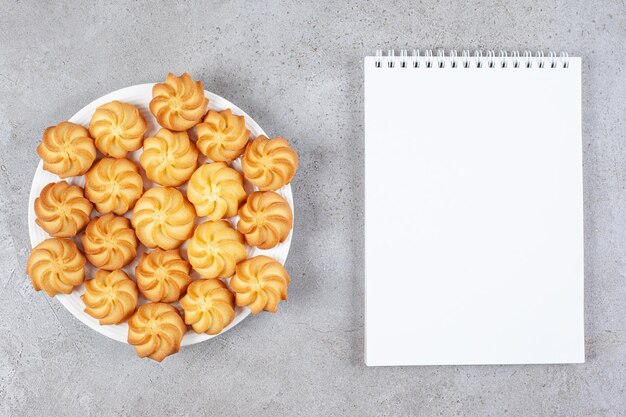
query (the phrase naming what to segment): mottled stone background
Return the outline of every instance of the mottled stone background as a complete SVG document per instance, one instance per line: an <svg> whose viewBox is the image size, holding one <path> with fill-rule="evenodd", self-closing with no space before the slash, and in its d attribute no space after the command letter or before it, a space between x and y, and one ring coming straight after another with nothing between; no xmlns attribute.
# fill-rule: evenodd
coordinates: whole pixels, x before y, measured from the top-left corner
<svg viewBox="0 0 626 417"><path fill-rule="evenodd" d="M103 415L213 415L248 416L305 415L613 416L626 414L626 165L626 7L623 1L391 1L148 2L4 1L0 8L0 415L10 416ZM585 179L586 277L586 363L582 365L366 368L363 359L363 57L379 48L426 48L563 50L583 58L583 135ZM30 247L27 231L27 205L30 183L38 161L35 149L45 127L63 121L97 97L121 87L164 79L166 72L187 72L204 81L206 88L229 99L253 116L269 134L287 136L301 155L301 166L293 185L296 204L295 234L287 266L292 276L289 301L281 305L279 314L253 316L222 337L187 348L161 364L137 359L131 347L108 339L84 326L53 299L34 292L23 270ZM470 129L488 128L489 120L482 120ZM390 199L390 213L403 214Z"/></svg>

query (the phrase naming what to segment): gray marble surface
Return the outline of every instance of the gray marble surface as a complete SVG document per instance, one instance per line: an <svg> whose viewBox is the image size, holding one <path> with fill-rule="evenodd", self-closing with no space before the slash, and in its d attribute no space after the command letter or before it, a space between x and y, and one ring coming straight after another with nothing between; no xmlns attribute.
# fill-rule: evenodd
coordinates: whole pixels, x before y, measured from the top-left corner
<svg viewBox="0 0 626 417"><path fill-rule="evenodd" d="M95 2L3 1L0 15L0 416L58 415L208 415L251 416L304 415L614 416L626 413L626 54L626 7L623 1L470 1L194 2ZM362 57L378 48L425 48L565 50L583 58L583 127L585 183L586 315L586 363L581 365L366 368L363 359L363 118ZM45 127L63 121L92 100L120 87L163 79L167 72L187 72L204 81L206 88L233 101L255 118L269 134L287 136L301 155L301 166L293 185L296 203L296 231L287 266L293 278L289 299L276 315L264 314L250 318L222 337L187 348L160 364L138 358L129 346L107 339L81 324L55 300L33 290L24 272L29 248L26 212L30 184L38 159L35 150Z"/></svg>

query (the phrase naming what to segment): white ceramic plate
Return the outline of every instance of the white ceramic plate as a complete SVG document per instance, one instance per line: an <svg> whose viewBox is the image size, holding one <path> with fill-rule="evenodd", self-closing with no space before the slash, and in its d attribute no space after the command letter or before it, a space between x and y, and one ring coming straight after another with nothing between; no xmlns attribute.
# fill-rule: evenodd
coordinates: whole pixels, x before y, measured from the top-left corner
<svg viewBox="0 0 626 417"><path fill-rule="evenodd" d="M131 103L138 106L147 123L146 137L154 135L160 128L149 110L149 103L152 97L152 88L154 84L150 83L128 87L118 90L99 98L78 111L69 121L88 127L90 119L98 106L114 100ZM60 294L55 297L78 319L91 328L104 335L121 342L127 343L128 325L125 323L112 326L103 326L95 319L84 312L85 306L80 297L85 292L83 284L70 294ZM31 247L35 246L50 236L35 223L34 201L48 183L61 181L58 176L43 170L43 162L40 161L34 176L30 192L28 218ZM233 113L244 116L252 138L265 133L253 119L235 105L218 95L205 91L205 95L209 100L209 109L217 110L232 109ZM264 254L278 260L284 265L287 258L292 236L292 230L285 242L269 250L261 250L255 247L247 247L248 257ZM197 334L189 329L182 341L182 346L194 344L215 337L205 334ZM235 326L251 313L248 308L237 308L235 318L231 324L222 331L224 332ZM136 260L123 269L133 278L138 258L146 249L140 243ZM276 191L288 201L293 210L293 199L290 184ZM84 186L84 176L67 178L67 183ZM86 279L91 279L97 270L87 262L86 267ZM145 177L145 173L141 169L144 180L144 189L151 188L154 184ZM138 163L141 150L131 153L128 157ZM241 164L239 158L230 165L241 172ZM256 189L247 181L244 185L248 193ZM181 249L181 254L186 258L186 243ZM190 133L190 137L195 140L195 127ZM228 220L236 226L237 217ZM82 248L78 237L73 240ZM200 277L193 271L192 278L196 279ZM139 303L146 303L145 299L140 296ZM206 219L198 219L198 224ZM95 209L91 217L96 215ZM130 218L130 212L125 215Z"/></svg>

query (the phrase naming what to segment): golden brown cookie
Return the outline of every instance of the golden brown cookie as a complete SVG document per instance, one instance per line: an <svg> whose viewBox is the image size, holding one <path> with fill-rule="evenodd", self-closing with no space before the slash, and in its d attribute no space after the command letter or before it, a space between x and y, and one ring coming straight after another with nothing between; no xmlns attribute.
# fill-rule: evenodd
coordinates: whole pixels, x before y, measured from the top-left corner
<svg viewBox="0 0 626 417"><path fill-rule="evenodd" d="M44 290L51 298L59 293L68 294L72 292L74 287L79 285L84 281L85 273L84 267L85 263L85 258L81 253L74 242L68 239L58 238L49 238L37 245L31 252L27 262L26 272L32 282L33 286L36 291Z"/></svg>
<svg viewBox="0 0 626 417"><path fill-rule="evenodd" d="M140 157L140 163L149 179L163 186L179 186L185 183L191 176L197 167L198 150L194 144L189 138L187 132L172 132L164 128L159 130L155 136L146 138L143 145L143 152Z"/></svg>
<svg viewBox="0 0 626 417"><path fill-rule="evenodd" d="M112 212L121 216L133 207L142 194L143 190L143 181L138 168L134 163L127 159L103 158L89 170L85 176L85 195L89 200L95 204L96 210L102 214Z"/></svg>
<svg viewBox="0 0 626 417"><path fill-rule="evenodd" d="M190 264L180 256L178 250L167 250L155 249L153 252L143 254L135 270L135 278L140 291L149 300L153 302L164 302L169 303L178 301L185 292L188 286L191 282L190 272L191 268Z"/></svg>
<svg viewBox="0 0 626 417"><path fill-rule="evenodd" d="M213 162L215 163L204 164L196 170L189 181L187 191L187 196L189 200L194 206L198 216L205 216L212 220L216 220L235 216L241 203L245 200L246 193L243 187L243 178L241 174L223 162Z"/></svg>
<svg viewBox="0 0 626 417"><path fill-rule="evenodd" d="M85 282L85 293L80 297L87 307L83 310L91 316L99 320L100 325L105 325L118 324L128 319L133 313L137 305L138 295L137 285L128 276L124 271L120 270L111 271L98 270L94 278Z"/></svg>
<svg viewBox="0 0 626 417"><path fill-rule="evenodd" d="M195 211L193 206L183 195L179 190L169 187L155 187L146 191L136 204L132 216L132 224L140 241L149 248L159 247L163 249L172 249L177 248L192 235L195 217Z"/></svg>
<svg viewBox="0 0 626 417"><path fill-rule="evenodd" d="M230 108L220 112L214 110L210 110L205 117L203 123L198 124L196 128L198 137L197 142L198 149L209 158L214 161L233 161L243 153L249 140L250 132L245 125L245 118L242 116L233 115Z"/></svg>
<svg viewBox="0 0 626 417"><path fill-rule="evenodd" d="M230 223L224 220L217 221L208 221L198 226L189 242L187 253L189 261L194 269L201 275L206 278L225 278L230 277L234 273L236 264L240 262L246 258L246 251L243 235L231 227Z"/></svg>
<svg viewBox="0 0 626 417"><path fill-rule="evenodd" d="M293 218L291 209L287 201L278 194L272 191L266 191L264 192L254 192L249 195L245 204L241 206L238 213L240 218L237 224L237 229L244 234L247 243L252 246L256 246L262 249L269 249L284 241L288 236L293 224Z"/></svg>
<svg viewBox="0 0 626 417"><path fill-rule="evenodd" d="M184 317L185 323L192 326L193 330L197 333L206 333L210 335L218 334L233 321L235 314L234 310L235 304L235 298L233 294L221 280L217 279L202 279L192 282L189 286L186 295L180 300L180 304L184 311Z"/></svg>
<svg viewBox="0 0 626 417"><path fill-rule="evenodd" d="M288 286L290 282L290 278L287 272L279 262L269 257L260 255L246 260L237 265L236 272L230 282L230 286L236 295L236 302L238 306L247 306L255 315L263 310L271 312L277 312L279 301L288 299Z"/></svg>
<svg viewBox="0 0 626 417"><path fill-rule="evenodd" d="M276 190L289 183L295 174L298 166L298 155L289 145L286 139L279 137L270 139L262 135L249 143L242 159L242 168L245 176L250 182L258 187L260 191Z"/></svg>
<svg viewBox="0 0 626 417"><path fill-rule="evenodd" d="M138 108L131 104L118 101L112 101L97 108L90 121L89 128L90 135L95 139L95 144L98 150L107 157L109 155L116 158L121 158L126 157L129 151L134 151L141 148L146 128L146 123Z"/></svg>
<svg viewBox="0 0 626 417"><path fill-rule="evenodd" d="M128 219L124 217L119 217L112 214L106 214L106 215L92 219L88 225L82 237L82 241L83 249L87 258L91 264L98 268L111 271L122 268L132 262L136 255L137 243L137 239Z"/></svg>
<svg viewBox="0 0 626 417"><path fill-rule="evenodd" d="M96 150L93 139L89 135L89 133L85 127L69 122L63 122L55 126L49 127L45 130L42 140L36 151L44 162L44 169L57 175L61 178L83 175L92 165L96 157Z"/></svg>
<svg viewBox="0 0 626 417"><path fill-rule="evenodd" d="M158 83L153 86L153 97L149 106L152 113L155 117L160 125L170 130L177 131L184 131L190 129L201 121L208 105L208 99L205 98L203 86L201 81L194 81L187 72L178 77L171 73L169 73L164 83Z"/></svg>
<svg viewBox="0 0 626 417"><path fill-rule="evenodd" d="M139 357L148 357L156 361L160 362L166 357L179 351L182 339L187 330L187 328L177 309L169 304L161 303L149 303L140 306L135 313L129 320L128 343L134 346Z"/></svg>
<svg viewBox="0 0 626 417"><path fill-rule="evenodd" d="M34 206L35 213L37 217L36 222L42 229L52 236L59 237L73 237L86 226L89 220L93 205L89 200L85 198L81 187L75 185L71 186L65 181L61 181L57 183L50 183L43 188L39 196L35 201Z"/></svg>

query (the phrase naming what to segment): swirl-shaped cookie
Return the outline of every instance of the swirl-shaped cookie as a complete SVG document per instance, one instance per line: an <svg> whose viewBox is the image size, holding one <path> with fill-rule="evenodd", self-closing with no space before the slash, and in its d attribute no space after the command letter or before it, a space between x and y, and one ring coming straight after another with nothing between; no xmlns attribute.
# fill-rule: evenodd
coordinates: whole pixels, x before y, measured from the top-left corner
<svg viewBox="0 0 626 417"><path fill-rule="evenodd" d="M51 298L59 293L70 294L74 287L79 285L84 281L85 273L84 267L85 263L85 258L81 253L74 242L68 239L58 238L49 238L37 245L30 253L27 263L26 272L30 278L33 286L36 291L44 290Z"/></svg>
<svg viewBox="0 0 626 417"><path fill-rule="evenodd" d="M235 306L235 298L233 294L221 280L217 279L201 279L193 282L189 285L186 295L180 300L180 304L184 311L184 317L185 323L192 326L193 330L197 333L206 333L210 335L219 334L226 326L232 322L235 316L234 308Z"/></svg>
<svg viewBox="0 0 626 417"><path fill-rule="evenodd" d="M187 191L187 196L189 200L195 207L198 216L205 216L212 220L216 220L235 216L241 203L245 200L246 193L243 187L243 178L240 173L223 162L213 162L215 163L204 164L195 171L189 181Z"/></svg>
<svg viewBox="0 0 626 417"><path fill-rule="evenodd" d="M246 251L243 235L231 227L230 223L224 220L217 221L208 221L198 226L189 242L187 252L189 261L194 269L201 275L206 278L223 278L230 277L234 273L236 264L240 262L246 258Z"/></svg>
<svg viewBox="0 0 626 417"><path fill-rule="evenodd" d="M298 155L289 145L286 139L279 137L271 139L261 135L248 145L242 159L242 168L245 176L250 182L258 187L260 191L276 190L289 183L295 174L298 166Z"/></svg>
<svg viewBox="0 0 626 417"><path fill-rule="evenodd" d="M103 158L89 170L85 176L85 195L95 206L97 211L104 214L111 212L122 215L132 208L140 197L143 191L143 181L138 168L134 163L127 159Z"/></svg>
<svg viewBox="0 0 626 417"><path fill-rule="evenodd" d="M238 213L240 218L237 224L237 229L244 234L247 243L252 246L256 246L262 249L269 249L284 241L288 236L293 224L293 218L291 209L287 201L278 194L272 191L266 191L264 192L254 192L249 195L245 204L241 206Z"/></svg>
<svg viewBox="0 0 626 417"><path fill-rule="evenodd" d="M86 306L84 311L91 316L99 320L100 325L118 324L129 318L135 310L138 298L138 293L137 286L133 280L131 280L125 272L121 270L110 271L98 270L94 278L85 282L85 293L80 297Z"/></svg>
<svg viewBox="0 0 626 417"><path fill-rule="evenodd" d="M230 282L230 286L236 295L236 302L238 306L248 306L253 314L256 314L263 310L271 312L277 312L279 301L288 299L288 286L290 282L290 278L287 272L279 262L269 257L260 255L244 261L237 265L236 272Z"/></svg>
<svg viewBox="0 0 626 417"><path fill-rule="evenodd" d="M35 201L34 206L36 217L36 223L51 236L60 237L73 237L87 225L93 206L91 202L84 197L82 188L76 185L70 186L65 180L57 183L50 183L43 188L39 196Z"/></svg>
<svg viewBox="0 0 626 417"><path fill-rule="evenodd" d="M170 250L164 251L160 249L156 249L148 254L143 254L135 270L135 278L140 291L149 301L171 303L179 300L184 293L191 282L190 271L191 267L189 263L180 256L178 250Z"/></svg>
<svg viewBox="0 0 626 417"><path fill-rule="evenodd" d="M131 104L118 101L112 101L97 108L90 121L89 128L90 135L95 139L95 144L98 150L106 156L108 155L118 158L126 157L129 151L134 151L140 148L147 128L146 123L138 108Z"/></svg>
<svg viewBox="0 0 626 417"><path fill-rule="evenodd" d="M233 161L243 153L249 140L250 132L245 125L245 118L242 116L233 115L231 109L227 109L221 112L209 110L203 122L197 125L197 144L199 151L214 161Z"/></svg>
<svg viewBox="0 0 626 417"><path fill-rule="evenodd" d="M130 263L136 257L137 239L128 219L124 217L117 217L112 214L108 214L101 217L97 217L91 220L86 229L82 237L82 241L83 249L87 258L91 264L98 268L112 271L113 270L120 269Z"/></svg>
<svg viewBox="0 0 626 417"><path fill-rule="evenodd" d="M92 165L96 157L96 150L93 139L89 135L89 133L85 127L69 122L63 122L55 126L49 127L44 131L41 144L37 147L37 152L43 161L43 168L47 171L51 172L57 175L61 178L65 178L73 176L79 176L85 174Z"/></svg>
<svg viewBox="0 0 626 417"><path fill-rule="evenodd" d="M146 138L143 145L143 152L140 157L140 162L149 179L163 186L180 186L189 179L197 167L198 150L194 144L189 138L187 132L172 132L166 129L160 129L155 136Z"/></svg>
<svg viewBox="0 0 626 417"><path fill-rule="evenodd" d="M172 249L177 248L192 235L195 217L195 211L193 206L177 189L169 187L155 187L146 191L136 204L132 216L132 224L140 241L149 248L159 247L163 249Z"/></svg>
<svg viewBox="0 0 626 417"><path fill-rule="evenodd" d="M187 72L178 77L171 73L169 73L164 83L158 83L154 85L152 93L153 97L149 105L151 111L160 125L170 130L177 131L184 131L190 129L201 121L208 105L208 99L205 98L203 86L201 81L195 82Z"/></svg>
<svg viewBox="0 0 626 417"><path fill-rule="evenodd" d="M169 304L161 303L149 303L140 306L128 322L129 327L128 334L128 343L134 346L139 357L148 357L156 361L160 362L166 357L179 351L182 339L187 330L187 328L177 309Z"/></svg>

